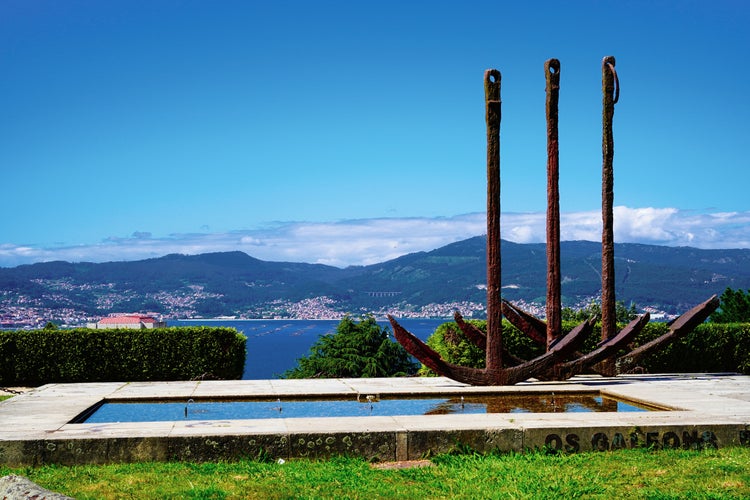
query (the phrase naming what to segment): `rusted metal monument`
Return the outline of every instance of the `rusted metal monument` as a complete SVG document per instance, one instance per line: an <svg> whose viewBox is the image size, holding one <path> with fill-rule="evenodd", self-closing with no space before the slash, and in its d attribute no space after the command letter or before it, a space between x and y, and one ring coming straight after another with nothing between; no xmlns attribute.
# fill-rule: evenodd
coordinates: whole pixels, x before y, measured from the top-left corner
<svg viewBox="0 0 750 500"><path fill-rule="evenodd" d="M602 155L602 258L601 341L593 351L583 354L577 351L594 328L594 318L585 321L566 334L562 331L561 298L558 134L558 102L560 83L560 63L556 58L545 62L547 133L547 273L546 322L501 299L500 165L499 157L501 110L501 73L495 69L486 70L484 77L487 141L487 334L462 319L460 312L455 312L455 321L466 337L486 353L485 369L481 369L453 364L443 360L439 354L403 327L392 316L388 317L397 340L406 350L434 372L457 381L473 385L511 385L532 378L547 380L563 380L588 370L608 376L631 371L644 356L687 334L706 319L720 304L715 295L682 315L670 324L668 333L615 359L616 354L624 349L650 320L648 312L636 319L617 332L616 315L613 221L613 158L614 154L612 125L615 105L619 98L619 82L615 68L615 57L609 56L602 60L603 118ZM519 359L503 347L502 320L503 315L512 324L546 349L544 354L531 360Z"/></svg>

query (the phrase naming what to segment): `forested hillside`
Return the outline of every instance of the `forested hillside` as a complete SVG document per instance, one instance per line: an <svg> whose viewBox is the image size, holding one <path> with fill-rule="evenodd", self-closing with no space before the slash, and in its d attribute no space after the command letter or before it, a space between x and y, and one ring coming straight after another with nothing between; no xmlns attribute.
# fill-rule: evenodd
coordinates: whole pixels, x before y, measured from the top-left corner
<svg viewBox="0 0 750 500"><path fill-rule="evenodd" d="M12 308L33 307L48 310L78 311L82 314L94 316L116 311L150 311L174 317L231 315L245 317L289 315L290 304L325 298L325 306L340 312L385 311L411 311L433 304L471 303L477 308L486 302L485 237L475 237L428 252L419 252L370 266L356 266L343 269L317 264L261 261L241 252L212 253L191 256L174 254L158 258L130 262L90 263L51 262L0 269L0 306L4 321ZM650 306L668 313L678 313L727 288L750 288L750 250L705 250L634 244L619 244L615 246L617 299L641 307ZM503 295L510 300L543 304L545 295L546 260L544 244L518 244L504 241L502 245L502 267ZM562 242L563 302L568 306L585 305L600 294L600 244L592 242Z"/></svg>

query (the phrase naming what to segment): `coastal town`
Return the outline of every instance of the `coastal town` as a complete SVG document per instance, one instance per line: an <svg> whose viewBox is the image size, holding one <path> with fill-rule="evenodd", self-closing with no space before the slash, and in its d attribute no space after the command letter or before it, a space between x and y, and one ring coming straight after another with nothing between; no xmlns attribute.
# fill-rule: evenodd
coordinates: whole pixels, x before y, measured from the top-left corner
<svg viewBox="0 0 750 500"><path fill-rule="evenodd" d="M481 317L484 313L484 304L466 301L418 306L403 305L399 307L376 310L345 310L336 300L324 296L305 299L295 302L278 300L253 308L249 308L241 314L226 316L220 316L210 319L339 319L348 314L355 316L371 313L380 319L388 314L401 318L451 318L455 310L459 310L467 317ZM113 313L113 309L105 306L113 305L107 300L102 301L101 313L94 314L72 307L59 307L53 308L42 305L41 299L36 299L3 290L0 294L0 327L7 329L27 329L40 328L49 322L65 327L85 326ZM171 319L203 319L190 306L207 295L197 289L194 294L189 296L164 292L159 295L166 307L164 312L142 311L167 321Z"/></svg>
<svg viewBox="0 0 750 500"><path fill-rule="evenodd" d="M84 326L114 313L133 312L125 307L133 303L149 303L155 306L152 311L139 311L165 320L209 318L198 313L196 306L200 301L221 299L222 295L205 291L201 285L189 285L180 290L164 291L143 295L131 290L116 290L115 283L97 284L75 284L67 280L51 280L35 279L34 284L44 286L47 292L40 296L33 296L12 290L0 290L0 326L5 329L30 328L41 328L49 322L65 327ZM404 303L373 309L347 309L347 305L327 296L318 296L295 301L277 299L247 308L236 314L217 316L221 319L339 319L348 314L355 316L370 314L382 319L388 314L401 318L451 318L458 309L466 318L482 318L485 313L485 304L469 301L460 301L441 303L431 303L420 306ZM87 310L76 306L70 294L95 292L95 311ZM544 306L532 303L517 304L536 315L544 316Z"/></svg>
<svg viewBox="0 0 750 500"><path fill-rule="evenodd" d="M373 309L347 309L346 305L328 296L318 296L295 301L277 299L244 310L236 314L208 317L197 312L196 305L202 300L221 299L222 295L206 292L200 285L189 285L184 289L170 292L162 291L145 297L151 303L160 307L154 311L136 311L166 320L195 319L339 319L347 315L357 316L371 314L380 319L390 315L400 318L452 318L455 311L460 311L465 318L483 318L485 314L485 304L469 301L458 301L442 303L431 303L419 306L405 303ZM0 290L0 327L7 329L27 329L40 328L50 322L63 327L73 327L86 326L114 313L133 312L122 307L131 301L141 297L134 291L114 291L114 284L94 285L76 285L63 280L52 281L36 280L49 289L49 293L41 297L34 297L10 290ZM91 312L76 306L62 291L82 291L93 287L97 288L96 312ZM520 301L515 304L539 317L545 317L544 305L531 302ZM591 301L579 305L584 308ZM652 315L659 312L651 308Z"/></svg>

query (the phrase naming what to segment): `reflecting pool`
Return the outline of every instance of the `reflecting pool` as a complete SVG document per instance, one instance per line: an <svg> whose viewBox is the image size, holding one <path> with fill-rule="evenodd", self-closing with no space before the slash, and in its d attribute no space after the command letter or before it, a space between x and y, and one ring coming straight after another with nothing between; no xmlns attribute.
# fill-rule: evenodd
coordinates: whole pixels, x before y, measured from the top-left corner
<svg viewBox="0 0 750 500"><path fill-rule="evenodd" d="M275 399L244 401L233 400L229 401L204 400L135 402L129 401L107 401L91 408L75 419L75 423L136 422L194 420L211 420L289 418L387 416L502 413L605 412L642 412L656 409L629 402L610 398L599 394L551 394L525 395L485 395L413 397L405 398L382 398L377 395L361 395L356 399Z"/></svg>

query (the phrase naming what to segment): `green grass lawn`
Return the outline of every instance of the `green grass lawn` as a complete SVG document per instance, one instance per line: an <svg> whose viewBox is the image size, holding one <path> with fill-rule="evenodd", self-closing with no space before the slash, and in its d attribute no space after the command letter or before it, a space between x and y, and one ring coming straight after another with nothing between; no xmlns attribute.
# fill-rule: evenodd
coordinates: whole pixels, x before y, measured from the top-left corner
<svg viewBox="0 0 750 500"><path fill-rule="evenodd" d="M339 458L318 461L291 460L284 463L249 461L225 463L145 463L98 466L52 466L12 469L0 466L0 476L12 473L23 475L44 487L79 499L150 498L222 499L237 498L281 499L286 498L444 498L448 499L475 498L552 498L735 499L750 499L750 448L726 448L718 450L698 451L652 451L641 449L599 453L594 452L569 455L547 455L540 453L487 455L444 455L433 457L433 467L386 470L376 469L361 459Z"/></svg>

